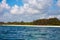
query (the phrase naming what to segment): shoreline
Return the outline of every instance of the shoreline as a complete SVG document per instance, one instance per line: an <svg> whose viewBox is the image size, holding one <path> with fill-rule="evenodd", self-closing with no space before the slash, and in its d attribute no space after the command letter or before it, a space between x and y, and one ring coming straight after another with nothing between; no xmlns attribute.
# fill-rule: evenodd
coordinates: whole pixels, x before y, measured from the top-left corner
<svg viewBox="0 0 60 40"><path fill-rule="evenodd" d="M22 26L27 27L60 27L60 26L48 25L0 25L3 26L21 26L24 27Z"/></svg>

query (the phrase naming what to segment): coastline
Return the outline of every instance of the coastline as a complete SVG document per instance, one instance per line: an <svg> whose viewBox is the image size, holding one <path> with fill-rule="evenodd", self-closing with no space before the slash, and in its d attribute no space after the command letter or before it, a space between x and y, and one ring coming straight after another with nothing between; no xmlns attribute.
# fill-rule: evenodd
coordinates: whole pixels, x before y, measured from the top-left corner
<svg viewBox="0 0 60 40"><path fill-rule="evenodd" d="M21 26L24 27L22 26L27 27L60 27L60 26L48 25L0 25L3 26Z"/></svg>

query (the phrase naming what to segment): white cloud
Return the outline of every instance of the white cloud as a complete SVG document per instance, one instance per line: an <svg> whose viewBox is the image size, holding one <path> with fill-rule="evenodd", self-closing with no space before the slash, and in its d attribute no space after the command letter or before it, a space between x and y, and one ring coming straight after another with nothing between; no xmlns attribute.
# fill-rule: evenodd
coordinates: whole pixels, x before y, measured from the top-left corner
<svg viewBox="0 0 60 40"><path fill-rule="evenodd" d="M58 0L57 3L57 4L60 8L60 0Z"/></svg>
<svg viewBox="0 0 60 40"><path fill-rule="evenodd" d="M18 11L19 7L16 5L12 7L10 11L12 14L18 13L19 9Z"/></svg>
<svg viewBox="0 0 60 40"><path fill-rule="evenodd" d="M57 11L55 12L50 9L47 9L53 6L53 0L23 0L24 1L24 5L22 6L15 5L13 7L11 7L6 3L6 0L3 0L2 3L0 3L0 12L3 12L3 10L8 10L9 12L6 11L6 12L5 11L3 16L4 16L5 21L7 21L7 18L10 21L11 20L13 21L13 18L16 21L16 20L25 20L25 21L27 20L30 21L30 20L34 20L35 19L51 18L51 17L55 17L54 15L59 11ZM60 5L59 3L60 3L59 0L57 4L59 4ZM52 16L49 13L54 14ZM57 10L58 10L58 9ZM22 16L21 16L22 15ZM57 17L57 16L56 17Z"/></svg>
<svg viewBox="0 0 60 40"><path fill-rule="evenodd" d="M47 17L49 18L55 18L55 16L54 15L50 15L50 16Z"/></svg>
<svg viewBox="0 0 60 40"><path fill-rule="evenodd" d="M24 0L24 2L29 4L31 8L32 7L35 7L39 9L42 9L48 6L51 6L53 2L53 0Z"/></svg>
<svg viewBox="0 0 60 40"><path fill-rule="evenodd" d="M52 0L47 1L49 0L23 0L24 2L24 6L20 7L16 5L11 8L10 12L13 14L26 14L24 13L28 14L32 14L41 13L42 11L41 10L46 8L52 5Z"/></svg>
<svg viewBox="0 0 60 40"><path fill-rule="evenodd" d="M7 3L6 5L6 0L3 0L1 4L0 5L1 8L9 9L10 7Z"/></svg>
<svg viewBox="0 0 60 40"><path fill-rule="evenodd" d="M39 12L40 11L29 7L29 5L28 4L24 4L24 6L20 7L16 5L11 8L10 12L13 14L24 14L25 13L30 14L34 14Z"/></svg>
<svg viewBox="0 0 60 40"><path fill-rule="evenodd" d="M15 5L11 8L10 13L13 14L23 14L25 10L23 8L16 5Z"/></svg>
<svg viewBox="0 0 60 40"><path fill-rule="evenodd" d="M38 13L39 13L39 11L35 9L29 8L27 11L27 13L33 14Z"/></svg>
<svg viewBox="0 0 60 40"><path fill-rule="evenodd" d="M4 12L5 10L9 10L10 8L10 7L7 3L6 5L6 0L3 0L1 4L0 2L0 13Z"/></svg>
<svg viewBox="0 0 60 40"><path fill-rule="evenodd" d="M59 19L60 19L60 15L55 16Z"/></svg>
<svg viewBox="0 0 60 40"><path fill-rule="evenodd" d="M6 5L6 0L3 0L1 6L2 7L8 9L10 8L10 5L9 7L7 3Z"/></svg>
<svg viewBox="0 0 60 40"><path fill-rule="evenodd" d="M39 12L39 10L31 8L29 4L24 4L23 8L25 13L30 14L40 13Z"/></svg>

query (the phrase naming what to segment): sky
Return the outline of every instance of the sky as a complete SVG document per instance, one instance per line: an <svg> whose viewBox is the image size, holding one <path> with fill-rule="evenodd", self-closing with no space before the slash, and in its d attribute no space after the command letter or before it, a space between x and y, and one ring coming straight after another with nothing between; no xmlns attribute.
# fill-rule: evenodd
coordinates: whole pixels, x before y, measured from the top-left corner
<svg viewBox="0 0 60 40"><path fill-rule="evenodd" d="M60 19L60 0L0 0L0 22L16 22L14 21L20 22L21 21L28 22L39 19L45 19L52 18L56 17L56 18Z"/></svg>

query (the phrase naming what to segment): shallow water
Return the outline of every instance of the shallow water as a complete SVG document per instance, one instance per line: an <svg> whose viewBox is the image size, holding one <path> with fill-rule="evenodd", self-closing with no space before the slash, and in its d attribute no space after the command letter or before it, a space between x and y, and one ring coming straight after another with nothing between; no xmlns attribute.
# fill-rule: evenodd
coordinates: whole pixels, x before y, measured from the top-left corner
<svg viewBox="0 0 60 40"><path fill-rule="evenodd" d="M0 26L0 40L60 40L60 28L54 27L26 27L22 26L24 27L20 26Z"/></svg>

